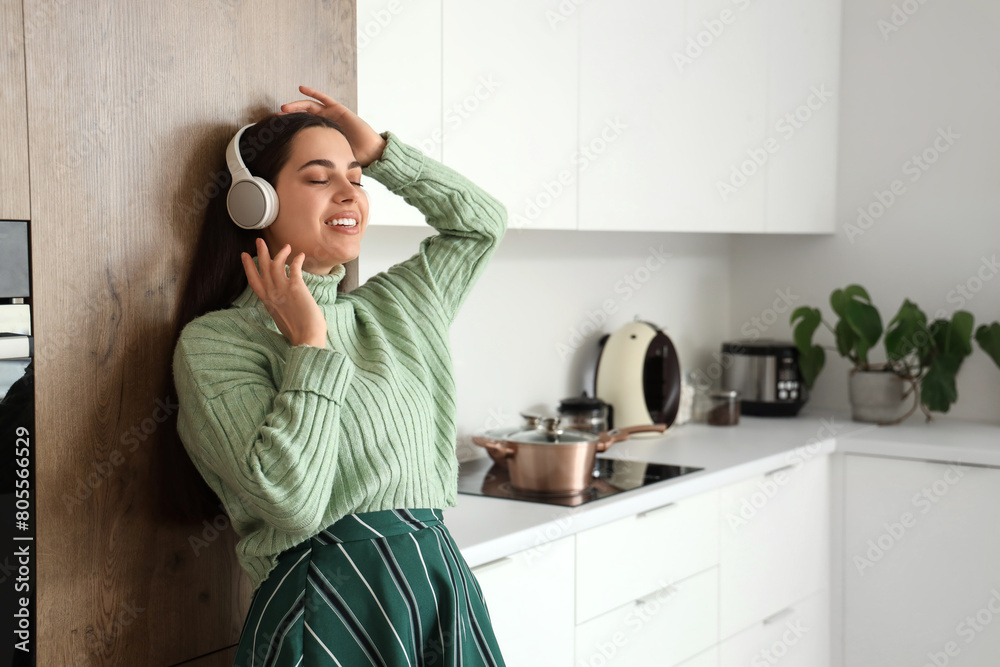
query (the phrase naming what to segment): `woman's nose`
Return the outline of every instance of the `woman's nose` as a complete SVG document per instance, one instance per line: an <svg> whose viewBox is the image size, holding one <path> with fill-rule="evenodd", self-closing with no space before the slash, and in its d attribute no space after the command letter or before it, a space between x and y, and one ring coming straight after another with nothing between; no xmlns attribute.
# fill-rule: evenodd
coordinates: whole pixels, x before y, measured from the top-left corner
<svg viewBox="0 0 1000 667"><path fill-rule="evenodd" d="M346 175L339 175L332 178L334 186L331 194L334 199L338 201L352 201L356 196L354 186Z"/></svg>

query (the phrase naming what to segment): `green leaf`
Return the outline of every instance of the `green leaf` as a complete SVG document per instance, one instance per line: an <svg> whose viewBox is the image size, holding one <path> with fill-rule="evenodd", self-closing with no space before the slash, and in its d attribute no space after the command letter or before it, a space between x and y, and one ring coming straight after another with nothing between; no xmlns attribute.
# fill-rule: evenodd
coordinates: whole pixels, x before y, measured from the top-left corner
<svg viewBox="0 0 1000 667"><path fill-rule="evenodd" d="M821 323L821 314L819 309L805 306L796 309L791 315L790 322L794 328L793 337L796 346L801 352L807 350L812 347L812 340L814 333ZM800 321L796 325L796 319Z"/></svg>
<svg viewBox="0 0 1000 667"><path fill-rule="evenodd" d="M962 358L969 356L972 352L971 338L974 326L974 318L972 314L966 311L957 311L952 315L951 329L948 344L947 353L951 353L960 354Z"/></svg>
<svg viewBox="0 0 1000 667"><path fill-rule="evenodd" d="M952 355L962 359L972 353L971 339L974 317L966 311L956 311L953 315L951 322L941 319L935 320L929 328L938 354Z"/></svg>
<svg viewBox="0 0 1000 667"><path fill-rule="evenodd" d="M989 325L981 325L977 330L975 336L977 342L986 354L1000 367L1000 323L994 322Z"/></svg>
<svg viewBox="0 0 1000 667"><path fill-rule="evenodd" d="M838 350L842 357L850 358L857 340L857 336L846 320L841 319L837 323L835 330L836 341Z"/></svg>
<svg viewBox="0 0 1000 667"><path fill-rule="evenodd" d="M825 352L821 346L813 346L804 352L800 351L798 362L800 370L807 388L812 389L814 383L825 363Z"/></svg>
<svg viewBox="0 0 1000 667"><path fill-rule="evenodd" d="M930 345L932 341L926 325L926 316L916 304L906 299L897 314L890 322L886 329L885 336L885 345L888 359L893 361L902 359L921 348Z"/></svg>
<svg viewBox="0 0 1000 667"><path fill-rule="evenodd" d="M832 308L839 318L844 319L846 312L846 305L849 298L845 291L841 289L836 289L831 294L830 302Z"/></svg>
<svg viewBox="0 0 1000 667"><path fill-rule="evenodd" d="M927 373L921 384L921 402L927 406L930 411L946 412L958 397L955 378L962 362L961 358L951 355L942 354L936 357L931 363Z"/></svg>
<svg viewBox="0 0 1000 667"><path fill-rule="evenodd" d="M792 314L790 320L794 327L793 339L799 352L799 366L807 387L811 389L825 362L825 353L821 347L812 343L813 336L821 321L821 314L818 309L803 306L796 309Z"/></svg>
<svg viewBox="0 0 1000 667"><path fill-rule="evenodd" d="M846 304L846 320L857 336L856 347L859 360L862 364L867 364L867 353L877 342L881 336L883 329L881 319L877 309L869 303L865 303L853 298Z"/></svg>

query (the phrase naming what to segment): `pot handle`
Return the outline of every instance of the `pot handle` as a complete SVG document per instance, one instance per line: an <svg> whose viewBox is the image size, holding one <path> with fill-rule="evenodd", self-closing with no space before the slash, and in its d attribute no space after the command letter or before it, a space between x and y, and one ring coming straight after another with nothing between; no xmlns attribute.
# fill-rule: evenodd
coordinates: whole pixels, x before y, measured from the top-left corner
<svg viewBox="0 0 1000 667"><path fill-rule="evenodd" d="M661 423L660 424L642 425L619 428L616 428L601 434L600 439L596 445L596 451L600 452L604 452L614 443L627 440L631 434L641 432L664 432L669 425Z"/></svg>
<svg viewBox="0 0 1000 667"><path fill-rule="evenodd" d="M513 458L516 452L516 447L507 444L484 436L474 435L472 437L473 443L492 451L505 458Z"/></svg>

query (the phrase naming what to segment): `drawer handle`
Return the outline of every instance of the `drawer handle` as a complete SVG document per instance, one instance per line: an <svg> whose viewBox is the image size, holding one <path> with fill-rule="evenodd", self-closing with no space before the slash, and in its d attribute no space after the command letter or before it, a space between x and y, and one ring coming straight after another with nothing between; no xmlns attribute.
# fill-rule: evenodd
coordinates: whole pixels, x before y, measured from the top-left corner
<svg viewBox="0 0 1000 667"><path fill-rule="evenodd" d="M667 597L674 595L679 590L676 585L671 584L636 600L635 603L636 606L641 606L650 602L653 598L666 596Z"/></svg>
<svg viewBox="0 0 1000 667"><path fill-rule="evenodd" d="M795 612L793 607L789 607L776 613L764 619L762 623L764 625L768 625Z"/></svg>
<svg viewBox="0 0 1000 667"><path fill-rule="evenodd" d="M471 568L473 574L496 568L505 564L514 562L513 558L509 556L506 556Z"/></svg>
<svg viewBox="0 0 1000 667"><path fill-rule="evenodd" d="M676 502L671 502L659 507L644 511L637 514L637 518L640 519L665 510L676 507Z"/></svg>
<svg viewBox="0 0 1000 667"><path fill-rule="evenodd" d="M766 477L771 476L786 470L792 469L796 466L793 464L789 464L791 465L786 465L775 469L768 472L763 475Z"/></svg>

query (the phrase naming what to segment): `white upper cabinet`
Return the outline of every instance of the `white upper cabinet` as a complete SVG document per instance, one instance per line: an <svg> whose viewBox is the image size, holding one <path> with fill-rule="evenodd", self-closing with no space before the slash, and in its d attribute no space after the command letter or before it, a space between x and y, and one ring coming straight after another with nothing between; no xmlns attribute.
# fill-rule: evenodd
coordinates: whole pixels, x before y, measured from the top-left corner
<svg viewBox="0 0 1000 667"><path fill-rule="evenodd" d="M575 11L566 16L534 0L508 0L504 2L444 0L443 88L444 92L444 161L494 196L507 207L509 228L574 229L577 225L577 172L574 160L577 138L577 71L578 21Z"/></svg>
<svg viewBox="0 0 1000 667"><path fill-rule="evenodd" d="M593 160L581 164L579 229L738 232L832 232L836 158L837 88L839 65L840 0L754 2L750 0L670 0L660 3L630 1L581 5L580 145L586 147L608 119L621 118L622 132L605 146L596 140Z"/></svg>
<svg viewBox="0 0 1000 667"><path fill-rule="evenodd" d="M799 0L769 0L769 30L774 37L769 39L768 114L768 134L778 143L778 151L769 159L765 216L765 232L827 233L835 231L834 219L839 95L841 0L806 2Z"/></svg>
<svg viewBox="0 0 1000 667"><path fill-rule="evenodd" d="M358 93L358 115L377 131L390 130L406 143L415 146L432 158L441 160L442 127L441 28L441 0L426 0L407 2L400 0L357 0ZM421 226L426 224L423 215L374 180L366 177L363 181L371 203L370 225L388 225Z"/></svg>
<svg viewBox="0 0 1000 667"><path fill-rule="evenodd" d="M509 228L758 233L833 233L834 225L841 10L841 0L680 0L542 4L529 0L489 3L480 0L421 2L359 0L358 9L359 112L378 129L395 129L401 137L470 178L508 207ZM371 184L374 224L424 224L422 217L399 200L382 202L377 184Z"/></svg>
<svg viewBox="0 0 1000 667"><path fill-rule="evenodd" d="M702 231L758 230L763 228L764 179L760 174L728 197L720 193L718 183L728 179L730 170L741 162L747 150L762 142L764 131L766 56L764 11L741 11L729 0L669 0L659 3L630 1L581 5L580 130L584 158L580 165L580 228L596 230L647 230ZM604 129L613 123L621 130L612 135Z"/></svg>

